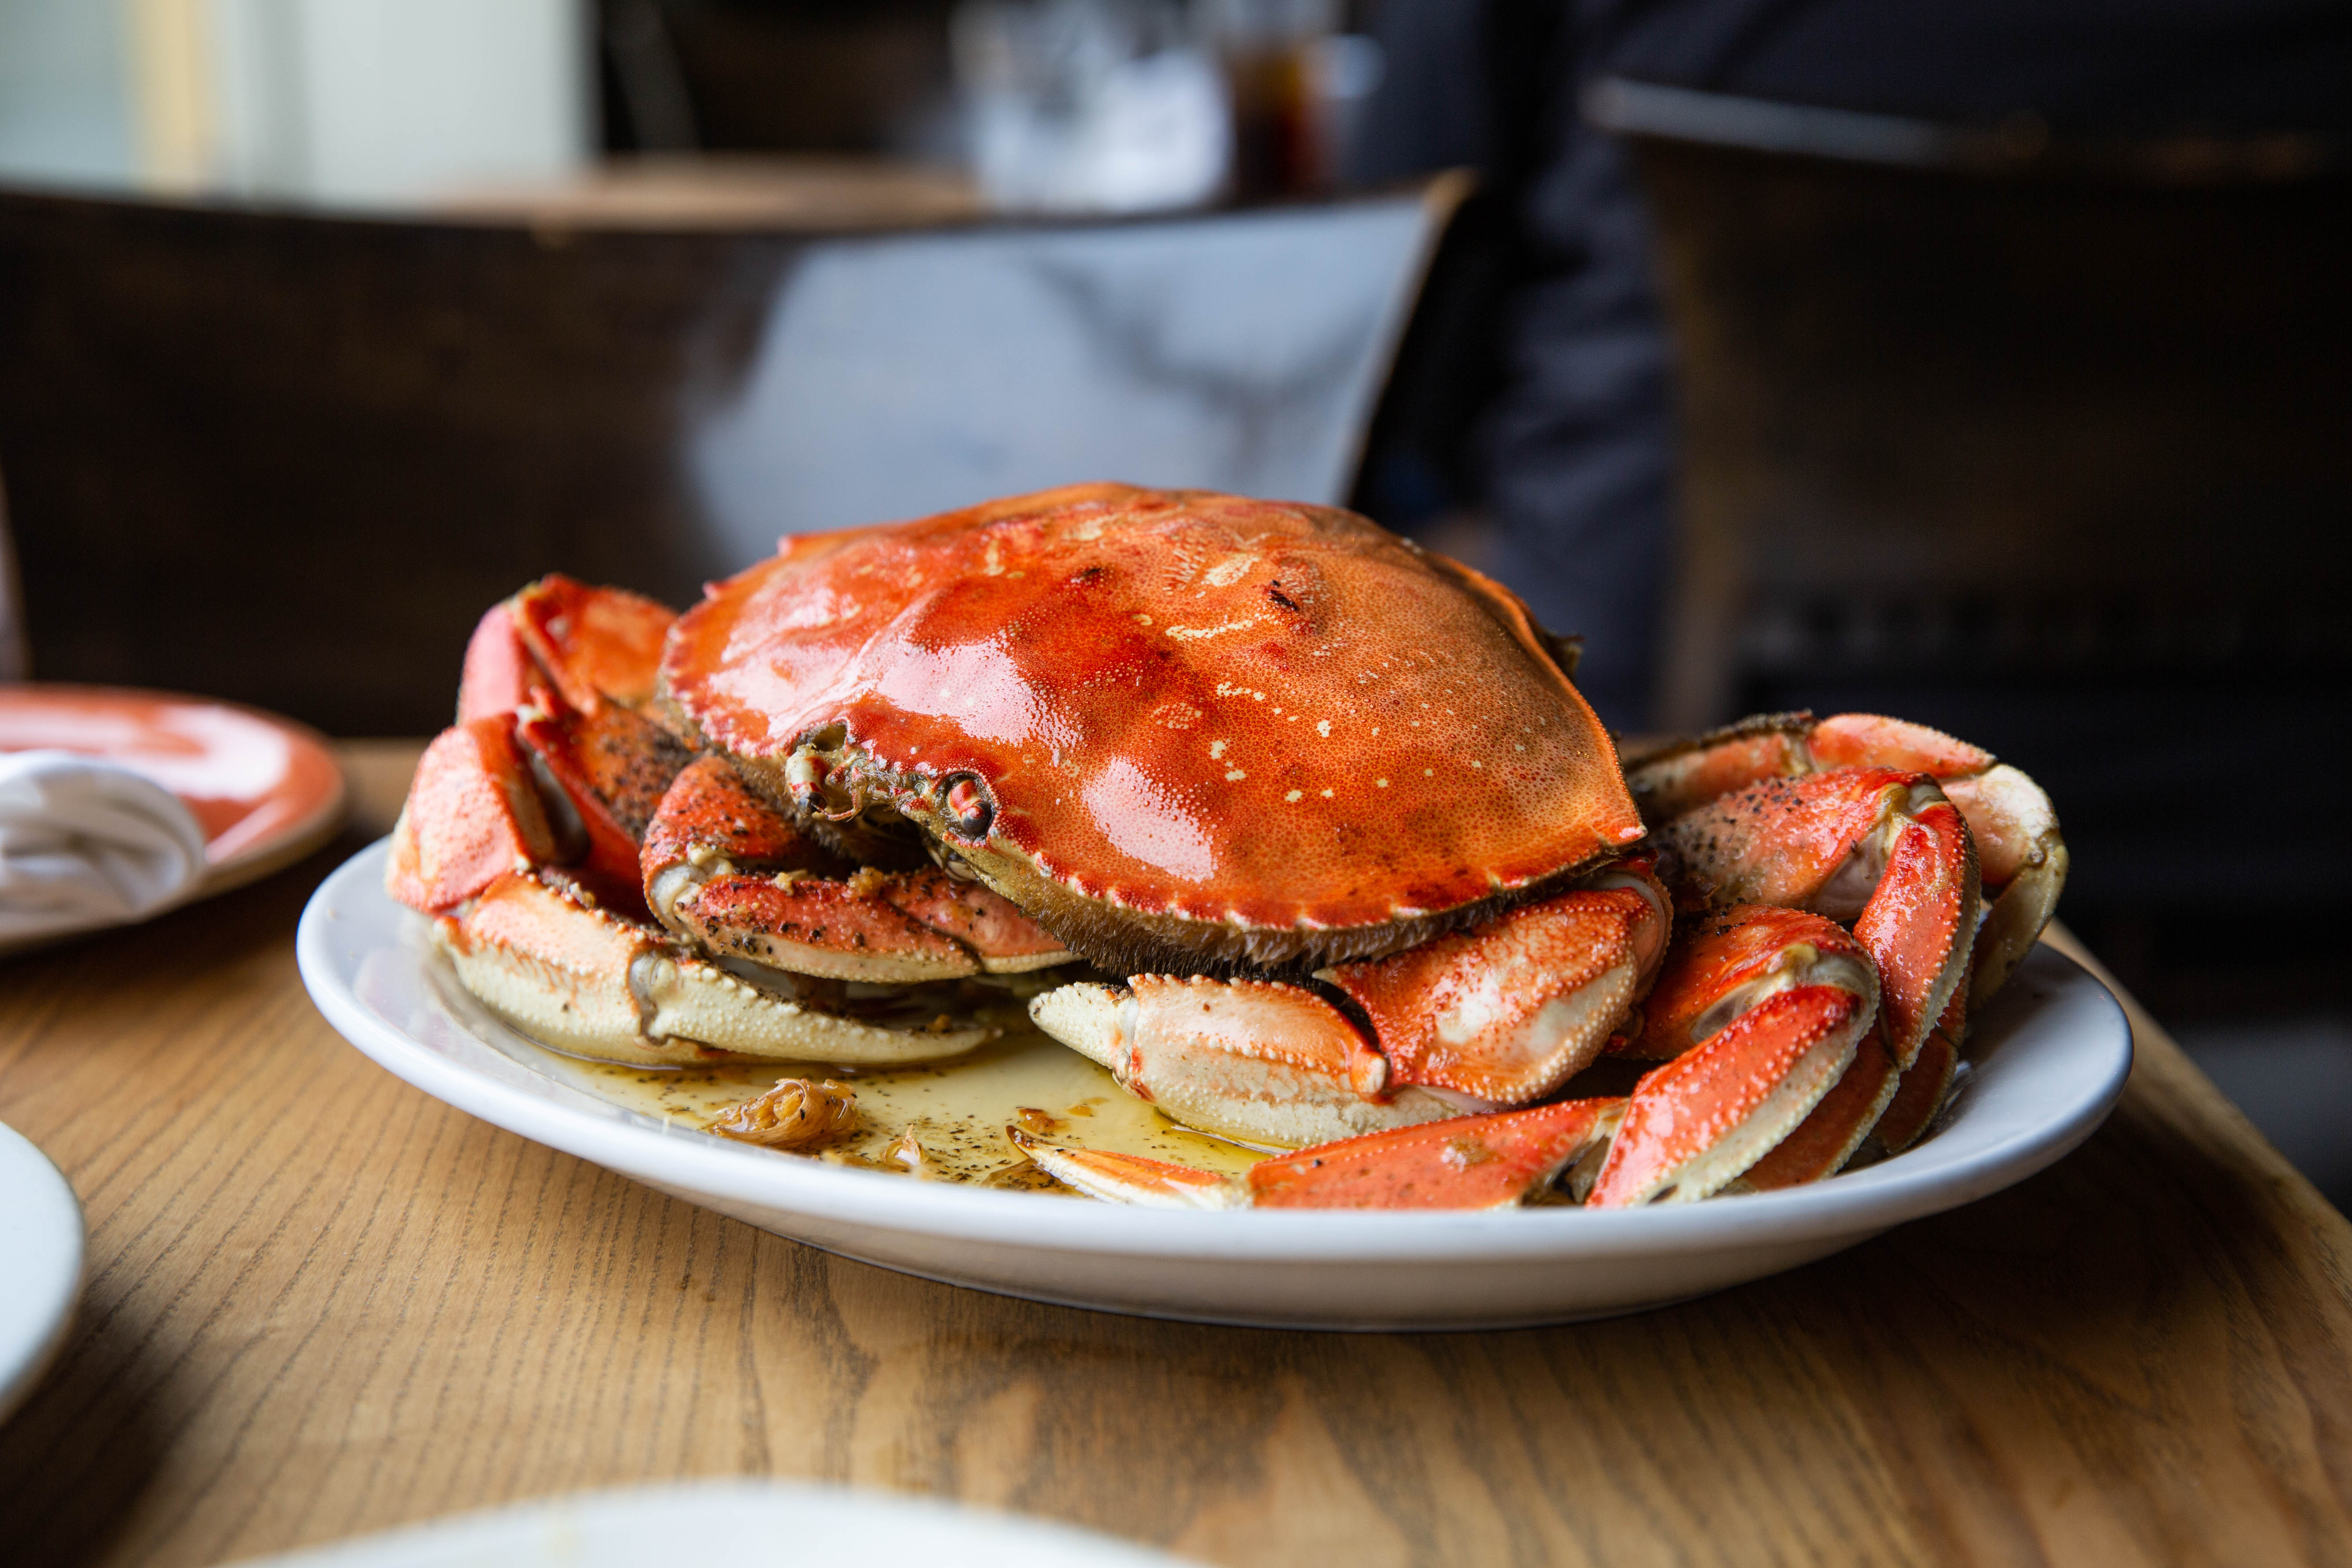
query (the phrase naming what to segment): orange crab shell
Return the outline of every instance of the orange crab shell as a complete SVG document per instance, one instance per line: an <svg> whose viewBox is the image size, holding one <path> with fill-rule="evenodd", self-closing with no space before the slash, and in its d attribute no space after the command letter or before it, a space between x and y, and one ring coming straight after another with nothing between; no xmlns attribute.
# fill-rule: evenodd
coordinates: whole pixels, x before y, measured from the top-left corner
<svg viewBox="0 0 2352 1568"><path fill-rule="evenodd" d="M1052 928L1074 901L1140 918L1154 937L1206 952L1225 933L1300 933L1225 954L1265 962L1402 946L1410 927L1594 861L1643 834L1609 738L1513 595L1342 510L1095 484L1008 500L911 522L784 540L780 555L710 589L671 634L661 677L673 712L780 795L782 759L813 735L838 735L909 814ZM993 806L983 842L958 843L937 801L967 773L983 782Z"/></svg>

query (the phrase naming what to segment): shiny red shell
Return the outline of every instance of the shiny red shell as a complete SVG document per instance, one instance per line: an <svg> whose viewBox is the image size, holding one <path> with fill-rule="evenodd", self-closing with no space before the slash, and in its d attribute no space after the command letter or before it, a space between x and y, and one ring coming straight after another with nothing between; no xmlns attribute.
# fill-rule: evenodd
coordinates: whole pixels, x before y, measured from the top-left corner
<svg viewBox="0 0 2352 1568"><path fill-rule="evenodd" d="M1023 497L902 524L785 539L780 555L710 589L672 632L661 672L667 700L722 751L772 760L835 724L878 766L916 783L969 771L985 782L996 805L987 837L1081 896L1152 913L1265 928L1350 928L1448 910L1575 867L1640 837L1643 829L1604 730L1544 647L1518 600L1487 579L1337 509L1097 484Z"/></svg>

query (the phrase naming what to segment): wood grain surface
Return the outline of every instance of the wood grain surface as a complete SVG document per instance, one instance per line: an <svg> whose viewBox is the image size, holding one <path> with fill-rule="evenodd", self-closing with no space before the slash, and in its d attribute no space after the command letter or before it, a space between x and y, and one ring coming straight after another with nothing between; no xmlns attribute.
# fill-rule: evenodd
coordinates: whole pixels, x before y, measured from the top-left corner
<svg viewBox="0 0 2352 1568"><path fill-rule="evenodd" d="M451 1110L383 1073L339 1039L310 1005L294 971L293 923L312 885L388 818L414 746L349 750L368 823L298 869L144 928L0 963L0 1117L37 1141L69 1174L88 1210L91 1268L81 1317L61 1363L0 1436L0 1561L26 1563L206 1564L513 1500L671 1477L764 1475L856 1482L1058 1517L1223 1564L2352 1563L2352 1231L2137 1010L2140 1060L2116 1117L2079 1152L2020 1187L1785 1276L1675 1309L1562 1329L1446 1335L1332 1335L1185 1326L1047 1307L936 1285L835 1258L688 1205Z"/></svg>

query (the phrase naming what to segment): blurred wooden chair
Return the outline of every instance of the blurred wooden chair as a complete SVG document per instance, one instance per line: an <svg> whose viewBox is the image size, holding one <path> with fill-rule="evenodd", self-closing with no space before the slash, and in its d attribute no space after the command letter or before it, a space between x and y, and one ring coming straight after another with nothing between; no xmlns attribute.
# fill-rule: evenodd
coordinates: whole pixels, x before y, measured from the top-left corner
<svg viewBox="0 0 2352 1568"><path fill-rule="evenodd" d="M2070 908L2253 907L2328 900L2352 868L2352 838L2337 808L2280 800L2279 784L2340 774L2348 755L2352 539L2352 182L2336 150L2307 140L2069 143L2028 120L1981 132L1613 81L1588 100L1593 118L1631 139L1654 211L1662 281L1679 354L1684 433L1681 555L1663 709L1677 729L1782 706L1883 708L1948 725L2042 774L2078 838Z"/></svg>
<svg viewBox="0 0 2352 1568"><path fill-rule="evenodd" d="M341 734L425 732L446 721L458 649L480 610L535 574L556 569L689 603L701 584L769 552L780 533L910 516L989 496L1094 477L1220 487L1324 501L1341 500L1432 244L1459 193L1453 184L1361 200L1116 223L943 225L939 203L892 197L892 213L861 222L836 188L812 203L747 201L739 170L723 211L698 218L684 200L488 197L429 219L402 221L0 192L0 447L36 677L166 686L261 703Z"/></svg>

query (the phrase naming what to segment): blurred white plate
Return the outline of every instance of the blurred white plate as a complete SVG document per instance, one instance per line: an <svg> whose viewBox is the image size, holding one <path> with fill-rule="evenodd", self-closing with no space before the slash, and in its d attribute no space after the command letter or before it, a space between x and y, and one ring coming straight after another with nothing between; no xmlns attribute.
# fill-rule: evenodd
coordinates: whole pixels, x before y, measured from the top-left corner
<svg viewBox="0 0 2352 1568"><path fill-rule="evenodd" d="M1073 1527L884 1493L779 1482L711 1482L594 1493L487 1511L247 1563L243 1568L647 1568L681 1562L720 1562L733 1568L917 1564L1003 1564L1006 1568L1182 1568L1180 1560Z"/></svg>
<svg viewBox="0 0 2352 1568"><path fill-rule="evenodd" d="M79 1296L83 1258L83 1219L78 1199L64 1177L37 1146L5 1124L0 1124L0 1421L5 1421L27 1395L61 1346Z"/></svg>
<svg viewBox="0 0 2352 1568"><path fill-rule="evenodd" d="M929 1278L1032 1299L1140 1314L1224 1322L1356 1329L1495 1327L1605 1315L1667 1303L1778 1272L1852 1246L1900 1222L1952 1208L2032 1175L2083 1142L2115 1105L2131 1064L2131 1034L2121 1010L2099 982L2053 949L2039 948L1979 1021L1969 1078L1937 1132L1905 1155L1807 1187L1690 1205L1600 1213L1563 1207L1467 1214L1199 1213L1144 1210L859 1171L747 1147L611 1102L559 1077L562 1061L498 1024L467 997L428 942L425 922L383 893L383 842L341 867L314 894L297 937L300 971L320 1010L360 1050L423 1091L491 1122L738 1219L839 1254Z"/></svg>

